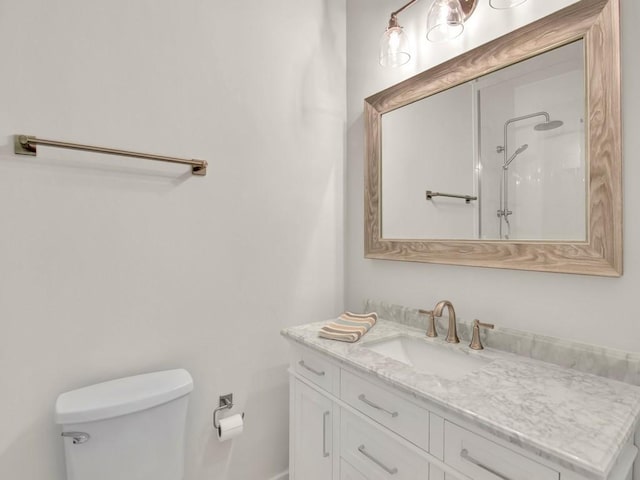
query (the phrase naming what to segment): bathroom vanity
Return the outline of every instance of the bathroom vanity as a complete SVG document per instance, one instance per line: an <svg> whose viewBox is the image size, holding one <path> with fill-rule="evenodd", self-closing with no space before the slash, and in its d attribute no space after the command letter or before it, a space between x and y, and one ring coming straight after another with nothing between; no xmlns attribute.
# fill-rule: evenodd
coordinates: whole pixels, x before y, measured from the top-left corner
<svg viewBox="0 0 640 480"><path fill-rule="evenodd" d="M286 329L281 333L291 342L290 385L290 479L295 480L372 480L376 479L429 480L640 480L640 468L634 464L637 454L640 389L632 385L493 349L471 351L464 340L459 344L448 344L441 338L426 338L424 331L394 322L381 320L359 343L351 344L318 338L321 322Z"/></svg>

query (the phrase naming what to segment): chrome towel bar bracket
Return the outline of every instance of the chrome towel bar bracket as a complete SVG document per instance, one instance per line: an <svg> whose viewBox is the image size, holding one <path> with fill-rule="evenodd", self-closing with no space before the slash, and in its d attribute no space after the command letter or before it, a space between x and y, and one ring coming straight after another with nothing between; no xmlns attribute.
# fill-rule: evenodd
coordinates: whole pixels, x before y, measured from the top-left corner
<svg viewBox="0 0 640 480"><path fill-rule="evenodd" d="M208 163L204 160L186 159L121 150L103 147L78 144L53 140L41 139L34 136L22 135L14 135L14 153L20 155L37 156L37 145L98 153L122 156L128 157L172 163L190 165L192 169L192 174L199 176L206 176Z"/></svg>

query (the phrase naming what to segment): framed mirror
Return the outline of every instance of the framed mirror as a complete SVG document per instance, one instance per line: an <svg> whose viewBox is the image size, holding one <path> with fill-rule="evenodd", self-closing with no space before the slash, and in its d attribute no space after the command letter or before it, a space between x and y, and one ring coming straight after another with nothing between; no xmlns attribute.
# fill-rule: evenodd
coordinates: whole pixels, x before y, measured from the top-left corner
<svg viewBox="0 0 640 480"><path fill-rule="evenodd" d="M365 194L365 257L370 258L610 276L622 275L622 187L619 39L619 0L584 0L371 96L365 100L366 153Z"/></svg>

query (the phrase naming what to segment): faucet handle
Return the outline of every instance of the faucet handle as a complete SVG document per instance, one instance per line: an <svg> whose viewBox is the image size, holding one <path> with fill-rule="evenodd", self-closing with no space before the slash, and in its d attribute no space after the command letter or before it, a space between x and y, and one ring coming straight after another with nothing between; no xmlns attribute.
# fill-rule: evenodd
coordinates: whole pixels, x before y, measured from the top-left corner
<svg viewBox="0 0 640 480"><path fill-rule="evenodd" d="M480 332L480 327L490 329L494 329L495 325L487 323L480 322L477 318L473 322L473 331L471 343L469 345L470 348L476 350L480 350L484 349L483 345L481 341Z"/></svg>
<svg viewBox="0 0 640 480"><path fill-rule="evenodd" d="M427 327L426 336L431 337L436 337L438 336L435 324L435 318L433 310L425 310L421 309L417 311L421 314L428 315L428 322Z"/></svg>

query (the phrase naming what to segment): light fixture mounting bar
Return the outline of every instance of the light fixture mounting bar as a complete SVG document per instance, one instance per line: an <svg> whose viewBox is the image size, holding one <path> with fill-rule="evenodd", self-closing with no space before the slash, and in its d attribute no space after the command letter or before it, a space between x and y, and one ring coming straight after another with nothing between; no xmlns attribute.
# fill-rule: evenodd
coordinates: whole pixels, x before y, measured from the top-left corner
<svg viewBox="0 0 640 480"><path fill-rule="evenodd" d="M419 0L412 0L407 3L397 10L392 12L390 16L388 28L390 29L396 27L400 26L399 25L397 21L397 15L403 11L417 2Z"/></svg>
<svg viewBox="0 0 640 480"><path fill-rule="evenodd" d="M391 16L396 16L403 11L418 1L419 0L412 0L397 10L391 13Z"/></svg>

